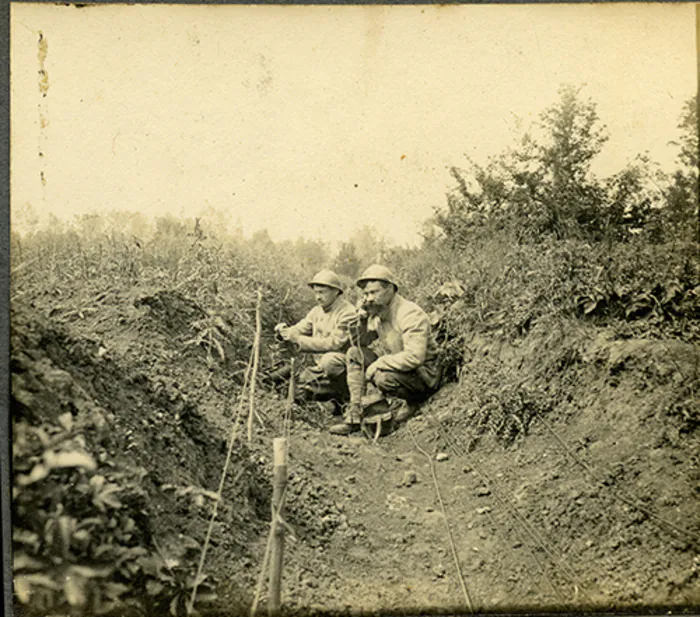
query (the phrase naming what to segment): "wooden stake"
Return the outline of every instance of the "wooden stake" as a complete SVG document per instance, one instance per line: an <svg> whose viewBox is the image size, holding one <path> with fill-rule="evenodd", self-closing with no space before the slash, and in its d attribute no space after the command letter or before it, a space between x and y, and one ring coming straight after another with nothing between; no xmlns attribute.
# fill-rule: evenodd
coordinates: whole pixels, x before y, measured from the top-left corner
<svg viewBox="0 0 700 617"><path fill-rule="evenodd" d="M253 424L255 412L254 406L255 400L255 394L259 357L261 333L261 317L260 313L262 297L262 293L259 289L257 293L256 316L256 327L253 351L252 373L250 383L249 415L248 419L247 434L249 444L252 440Z"/></svg>
<svg viewBox="0 0 700 617"><path fill-rule="evenodd" d="M292 410L294 402L295 392L295 359L293 356L290 361L290 378L287 396L284 421L283 425L284 437L289 436L291 428L291 422Z"/></svg>
<svg viewBox="0 0 700 617"><path fill-rule="evenodd" d="M283 497L287 482L287 438L275 438L273 442L273 486L272 505L273 527L273 538L270 561L269 578L268 614L272 616L278 614L281 606L281 585L285 530L284 525L280 524L280 520L283 516Z"/></svg>

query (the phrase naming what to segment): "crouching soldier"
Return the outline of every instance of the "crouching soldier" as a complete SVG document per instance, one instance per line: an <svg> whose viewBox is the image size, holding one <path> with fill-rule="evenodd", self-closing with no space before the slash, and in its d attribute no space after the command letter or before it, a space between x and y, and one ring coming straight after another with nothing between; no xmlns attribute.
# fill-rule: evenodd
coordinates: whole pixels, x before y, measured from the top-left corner
<svg viewBox="0 0 700 617"><path fill-rule="evenodd" d="M371 265L356 282L363 292L362 307L358 312L359 330L364 331L362 347L354 346L349 349L347 355L347 380L350 402L346 409L344 422L331 427L330 431L335 434L346 435L360 430L363 414L362 400L367 384L372 384L385 396L406 400L406 406L399 412L398 421L405 420L413 414L418 404L435 391L440 382L440 367L438 361L437 346L432 335L428 316L419 306L398 294L398 286L393 274L388 268L378 265ZM388 353L380 356L365 346L372 339L379 341Z"/></svg>
<svg viewBox="0 0 700 617"><path fill-rule="evenodd" d="M346 401L349 396L346 378L346 352L350 345L349 324L356 322L356 311L352 304L342 297L343 291L341 282L338 276L330 270L321 270L308 284L314 292L317 305L299 322L292 326L278 324L275 329L279 337L293 345L298 352L313 354L314 364L304 369L299 376L300 393L304 398L318 400L334 400L338 410L341 402Z"/></svg>

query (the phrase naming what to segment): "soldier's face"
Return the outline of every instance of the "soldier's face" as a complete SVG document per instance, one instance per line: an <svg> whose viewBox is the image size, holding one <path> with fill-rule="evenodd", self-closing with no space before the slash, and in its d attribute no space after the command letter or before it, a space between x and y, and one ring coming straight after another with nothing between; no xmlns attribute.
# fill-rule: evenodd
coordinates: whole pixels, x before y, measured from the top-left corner
<svg viewBox="0 0 700 617"><path fill-rule="evenodd" d="M395 294L395 290L392 284L385 284L380 281L368 281L365 285L363 291L363 304L366 310L372 314L379 314L385 307L389 305Z"/></svg>
<svg viewBox="0 0 700 617"><path fill-rule="evenodd" d="M314 285L312 288L316 302L320 306L325 309L329 308L333 303L340 293L339 291L333 288L321 285Z"/></svg>

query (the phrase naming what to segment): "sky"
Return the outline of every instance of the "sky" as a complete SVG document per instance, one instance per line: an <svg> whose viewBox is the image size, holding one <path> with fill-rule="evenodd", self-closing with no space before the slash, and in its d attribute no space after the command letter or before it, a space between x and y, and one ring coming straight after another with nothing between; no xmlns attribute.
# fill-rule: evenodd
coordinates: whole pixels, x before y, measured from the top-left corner
<svg viewBox="0 0 700 617"><path fill-rule="evenodd" d="M275 241L301 236L337 243L367 224L393 244L416 244L424 220L445 203L445 193L452 187L449 166L464 166L467 156L482 162L511 144L518 117L527 125L556 100L561 84L583 85L611 136L594 169L603 176L615 172L644 151L669 170L677 151L667 143L678 136L676 127L683 103L697 91L694 4L423 6L222 6L105 5L82 8L37 4L11 4L11 214L31 206L44 221L50 212L62 218L93 211L130 210L150 215L196 216L211 207L222 211L247 234L266 228Z"/></svg>

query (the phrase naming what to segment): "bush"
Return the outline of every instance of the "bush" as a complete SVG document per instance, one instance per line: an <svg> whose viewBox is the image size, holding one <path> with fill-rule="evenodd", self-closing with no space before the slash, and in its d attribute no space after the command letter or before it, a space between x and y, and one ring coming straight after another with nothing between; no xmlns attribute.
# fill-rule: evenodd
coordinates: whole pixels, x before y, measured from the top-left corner
<svg viewBox="0 0 700 617"><path fill-rule="evenodd" d="M641 239L613 245L551 238L536 245L508 242L507 235L495 235L492 239L479 238L472 246L457 249L438 243L411 250L395 250L389 257L390 265L396 269L405 293L431 313L449 375L455 377L466 356L467 343L477 334L490 340L516 342L525 338L536 327L568 320L579 320L585 325L614 328L623 337L676 338L691 341L699 341L700 293L700 259L694 244L651 244Z"/></svg>
<svg viewBox="0 0 700 617"><path fill-rule="evenodd" d="M98 464L91 452L92 446L84 437L94 427L75 424L70 413L60 415L57 424L46 422L36 425L19 418L13 425L13 503L14 589L19 604L33 614L49 615L69 611L73 614L96 615L119 612L142 612L147 609L169 612L175 617L186 614L184 600L191 594L194 570L190 563L170 563L161 555L150 534L150 524L145 514L146 494L141 485L145 471ZM201 587L200 601L205 599L206 587Z"/></svg>
<svg viewBox="0 0 700 617"><path fill-rule="evenodd" d="M569 86L561 89L559 101L541 114L540 121L511 148L491 159L484 166L469 161L466 170L453 166L450 171L457 184L448 194L446 208L437 210L435 220L448 243L457 248L467 247L479 236L489 237L504 231L517 242L537 244L551 237L596 242L629 241L642 232L650 242L697 241L698 223L697 123L695 101L686 102L679 126L681 137L677 171L669 176L663 173L645 156L640 156L624 169L606 179L599 179L591 172L591 163L600 152L607 138L592 101L582 99L580 90Z"/></svg>

